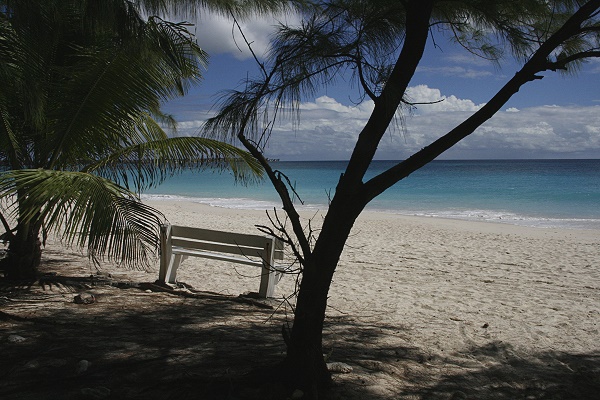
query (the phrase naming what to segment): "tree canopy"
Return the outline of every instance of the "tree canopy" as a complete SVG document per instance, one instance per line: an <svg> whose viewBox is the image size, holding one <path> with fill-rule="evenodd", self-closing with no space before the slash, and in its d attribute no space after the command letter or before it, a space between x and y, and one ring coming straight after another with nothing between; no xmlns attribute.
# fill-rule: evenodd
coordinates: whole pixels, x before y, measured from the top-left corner
<svg viewBox="0 0 600 400"><path fill-rule="evenodd" d="M291 331L285 334L288 350L284 365L295 379L293 384L305 390L308 398L317 398L318 394L329 382L330 377L324 365L321 338L329 288L340 256L356 219L370 201L468 136L489 119L525 84L542 79L546 72L572 73L588 59L600 56L600 0L581 1L565 0L550 1L540 0L511 1L507 0L330 0L315 2L304 10L302 24L298 26L281 25L274 39L271 53L265 62L257 60L260 70L257 78L247 80L243 89L229 92L221 101L219 113L206 124L207 133L226 139L238 138L262 165L281 198L291 229L281 224L270 232L291 245L302 266L302 276ZM318 89L349 77L374 104L371 116L360 131L347 167L339 180L317 237L313 238L314 231L306 232L293 202L294 192L282 174L271 167L263 152L276 119L291 112L300 124L299 105L304 96L312 96ZM382 139L394 119L412 105L405 94L424 53L426 44L442 34L469 51L494 63L501 63L505 57L513 57L522 66L487 103L467 119L407 159L399 161L386 171L366 180L366 173Z"/></svg>
<svg viewBox="0 0 600 400"><path fill-rule="evenodd" d="M144 17L143 12L170 10L166 1L133 2L124 0L99 1L87 0L11 0L0 2L0 160L8 168L0 173L0 218L6 231L2 239L9 242L8 256L1 262L17 276L30 273L39 261L38 234L54 230L61 233L67 241L87 248L93 260L106 254L111 259L130 266L146 266L148 255L156 250L159 224L163 217L156 211L139 203L136 193L185 168L229 167L239 179L252 179L261 173L260 165L245 152L232 145L210 139L194 137L169 137L167 130L176 126L173 117L161 112L161 104L170 99L185 94L190 87L199 83L208 58L207 54L198 46L186 23L170 22L154 14Z"/></svg>

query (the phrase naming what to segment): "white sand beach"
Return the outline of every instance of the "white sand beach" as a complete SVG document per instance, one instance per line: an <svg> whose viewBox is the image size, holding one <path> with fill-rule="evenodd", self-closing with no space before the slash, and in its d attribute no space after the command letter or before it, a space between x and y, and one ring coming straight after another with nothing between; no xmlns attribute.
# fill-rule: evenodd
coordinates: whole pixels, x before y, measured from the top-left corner
<svg viewBox="0 0 600 400"><path fill-rule="evenodd" d="M448 382L430 388L432 394L438 390L453 393L452 382L465 381L463 385L484 385L477 374L491 374L484 381L499 388L508 385L548 385L536 375L536 365L549 365L566 371L580 368L569 360L573 357L598 357L600 353L600 231L530 228L513 225L403 216L376 212L365 212L357 222L338 267L330 294L325 346L332 349L332 359L350 364L354 369L353 374L339 375L336 379L348 382L347 391L358 381L362 389L380 398L409 398L411 387L430 383L420 381L435 372L447 377ZM171 223L246 233L256 233L255 224L269 224L265 212L216 208L189 202L154 201L149 203L163 212ZM198 289L234 295L259 288L256 268L191 258L182 265L178 278ZM293 292L295 280L287 275L277 287L276 296L285 296ZM493 376L504 367L510 375L519 376L518 383L503 382ZM316 223L322 216L318 213L304 213ZM599 368L597 363L584 368ZM527 391L527 387L514 388Z"/></svg>
<svg viewBox="0 0 600 400"><path fill-rule="evenodd" d="M508 225L366 212L358 219L334 277L324 333L324 348L331 360L349 365L353 372L334 375L334 387L330 398L342 400L427 399L592 399L600 390L600 231L530 228ZM238 294L258 290L260 272L257 268L191 257L182 264L177 278L198 290L227 295L180 296L151 290L140 290L65 281L36 288L2 288L0 338L23 337L22 343L4 345L6 367L0 371L7 377L0 389L9 398L54 398L79 399L83 390L96 388L119 398L197 398L199 392L215 388L215 400L229 391L230 377L261 365L281 361L285 349L279 332L291 309L282 300L271 300L272 310L237 301ZM174 224L244 233L257 233L255 226L269 223L265 212L220 208L184 201L147 201ZM52 243L44 252L45 268L60 275L87 278L96 271L86 258ZM101 264L102 271L121 281L152 282L158 277L158 261L150 272L130 271ZM285 276L276 289L278 299L294 293L295 276ZM72 297L80 290L90 291L99 301L90 305L75 305ZM82 359L91 361L90 370L73 381L73 372ZM302 212L317 226L321 213ZM40 383L22 392L23 383L35 378ZM238 394L239 399L278 398ZM215 382L224 382L224 393Z"/></svg>

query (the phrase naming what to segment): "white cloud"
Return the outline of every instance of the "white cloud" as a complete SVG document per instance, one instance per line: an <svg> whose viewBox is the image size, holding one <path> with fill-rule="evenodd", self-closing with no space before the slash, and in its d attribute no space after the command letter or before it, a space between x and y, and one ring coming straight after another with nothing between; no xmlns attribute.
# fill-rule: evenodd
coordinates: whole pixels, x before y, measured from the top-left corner
<svg viewBox="0 0 600 400"><path fill-rule="evenodd" d="M447 154L446 158L536 158L586 156L584 157L600 156L600 106L590 107L541 107L525 108L517 112L499 113ZM311 112L303 112L300 125L296 131L281 126L275 134L268 150L275 157L285 159L348 159L357 137L369 114L359 111L360 106L347 108L338 103L333 108L330 100L327 104L327 114L315 108L313 102ZM469 117L477 106L472 106L438 113L427 113L405 117L405 129L388 133L379 146L378 157L384 159L404 159L429 144Z"/></svg>
<svg viewBox="0 0 600 400"><path fill-rule="evenodd" d="M585 125L584 127L584 131L587 133L594 135L600 135L600 125L593 125L595 126L589 125Z"/></svg>
<svg viewBox="0 0 600 400"><path fill-rule="evenodd" d="M213 55L226 53L231 54L238 59L243 60L252 56L237 26L235 26L233 19L219 14L211 13L207 12L202 14L196 22L195 32L199 45L209 54ZM275 27L278 25L279 21L289 24L293 24L300 20L294 15L280 15L282 16L257 17L242 21L238 21L246 39L250 42L253 50L259 58L264 56L269 48L271 36L275 31Z"/></svg>
<svg viewBox="0 0 600 400"><path fill-rule="evenodd" d="M498 113L470 136L455 146L445 157L450 158L541 158L600 157L600 106L560 106L552 105L517 109L513 108ZM299 125L286 120L275 125L273 135L266 150L269 157L291 160L309 160L348 159L359 135L374 106L370 100L357 105L346 105L330 97L324 96L300 105L301 117ZM481 107L468 99L460 99L454 96L445 96L439 90L425 86L417 86L410 89L414 101L429 101L444 98L444 102L426 106L433 109L423 111L421 106L416 114L404 116L404 129L392 129L380 143L377 157L383 159L403 159L431 143L462 122ZM189 121L180 125L180 131L185 134L186 129L196 130L201 122Z"/></svg>
<svg viewBox="0 0 600 400"><path fill-rule="evenodd" d="M347 106L340 103L336 100L327 96L321 96L313 102L308 102L300 104L300 109L304 112L314 110L323 110L334 111L343 114L347 114L354 118L366 118L370 114L375 104L369 100L353 106Z"/></svg>
<svg viewBox="0 0 600 400"><path fill-rule="evenodd" d="M183 121L178 123L177 128L178 131L184 132L187 134L191 134L196 131L201 127L203 126L204 122L203 120L193 120L191 121Z"/></svg>
<svg viewBox="0 0 600 400"><path fill-rule="evenodd" d="M511 107L507 109L504 111L510 113L515 113L520 111L519 109L514 107Z"/></svg>
<svg viewBox="0 0 600 400"><path fill-rule="evenodd" d="M444 96L439 89L430 88L426 85L417 85L419 86L410 87L407 91L408 100L415 103L422 103L417 105L416 106L416 113L421 114L457 111L468 111L472 112L476 111L483 106L483 104L477 105L472 101L468 99L460 99L453 95L449 96Z"/></svg>
<svg viewBox="0 0 600 400"><path fill-rule="evenodd" d="M572 106L567 107L555 106L540 106L522 109L519 113L499 113L481 127L461 144L462 149L474 152L480 150L490 154L495 153L503 157L566 157L582 155L587 157L600 156L600 128L600 110L599 106L580 107Z"/></svg>

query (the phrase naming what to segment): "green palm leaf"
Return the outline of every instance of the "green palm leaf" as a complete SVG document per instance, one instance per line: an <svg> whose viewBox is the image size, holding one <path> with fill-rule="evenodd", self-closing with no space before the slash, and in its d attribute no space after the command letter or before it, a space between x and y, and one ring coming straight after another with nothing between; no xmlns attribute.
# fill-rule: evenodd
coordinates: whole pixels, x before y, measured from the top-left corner
<svg viewBox="0 0 600 400"><path fill-rule="evenodd" d="M19 191L27 194L11 207L12 217L28 223L43 221L47 230L56 234L67 244L87 248L89 257L96 262L106 256L111 260L130 267L144 268L148 266L152 254L156 254L158 247L158 234L159 226L165 219L161 213L138 201L133 193L109 180L87 173L36 169L28 170L8 171L0 174L0 198L14 198Z"/></svg>
<svg viewBox="0 0 600 400"><path fill-rule="evenodd" d="M101 154L108 148L117 149L123 145L142 142L143 136L139 136L144 127L136 125L148 111L158 111L161 102L183 94L191 84L198 81L202 67L206 62L206 54L194 43L185 26L152 19L142 33L141 43L133 43L115 48L111 45L99 48L80 48L73 65L65 69L65 78L58 81L61 87L54 89L57 118L51 118L52 140L47 143L48 147L49 168L72 162L72 156L80 149Z"/></svg>
<svg viewBox="0 0 600 400"><path fill-rule="evenodd" d="M186 168L230 168L238 179L247 182L260 176L261 168L249 154L231 145L203 138L169 138L162 127L175 128L174 119L160 111L165 101L184 94L193 85L199 83L208 57L197 44L186 23L173 23L158 17L154 13L179 12L191 13L190 5L202 5L223 12L261 12L287 7L288 1L260 0L254 5L250 2L210 0L206 1L160 0L0 0L0 163L8 165L11 171L1 172L0 215L9 243L8 255L2 262L10 274L20 278L19 269L34 271L40 258L27 255L39 254L38 236L47 228L63 234L66 242L88 248L91 257L96 261L103 255L126 265L144 265L156 247L157 213L137 201L129 187L139 191L159 183L167 177ZM8 227L7 213L12 213L14 227ZM12 207L5 206L10 200L15 202Z"/></svg>
<svg viewBox="0 0 600 400"><path fill-rule="evenodd" d="M187 169L203 169L207 168L230 169L236 179L244 183L257 179L261 176L263 171L261 165L248 153L232 145L212 139L193 137L181 137L169 138L165 137L122 148L103 159L97 161L86 166L83 171L90 172L94 171L100 175L120 183L137 192L158 185L168 177Z"/></svg>

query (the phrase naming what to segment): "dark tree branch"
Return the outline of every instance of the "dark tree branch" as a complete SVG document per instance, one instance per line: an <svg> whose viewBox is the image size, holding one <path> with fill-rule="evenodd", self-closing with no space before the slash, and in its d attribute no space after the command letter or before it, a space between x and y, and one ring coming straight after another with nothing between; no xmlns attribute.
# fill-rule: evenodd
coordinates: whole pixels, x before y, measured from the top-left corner
<svg viewBox="0 0 600 400"><path fill-rule="evenodd" d="M311 248L302 228L300 217L294 206L288 190L284 182L279 178L277 173L273 170L268 161L263 154L244 134L247 125L251 117L251 113L246 113L244 120L240 126L237 136L242 144L259 162L263 167L269 179L279 195L283 203L283 208L290 219L294 233L298 239L300 247L304 255L310 254ZM272 75L268 76L251 104L251 109L256 108L260 100L267 90L270 82ZM254 52L251 52L256 62L260 64ZM244 35L244 39L249 47L252 47L247 41Z"/></svg>
<svg viewBox="0 0 600 400"><path fill-rule="evenodd" d="M558 70L566 70L569 63L580 60L584 59L593 58L600 58L600 50L588 50L590 51L581 52L574 54L554 62L549 62L547 66L547 70L555 71Z"/></svg>
<svg viewBox="0 0 600 400"><path fill-rule="evenodd" d="M355 60L356 61L354 62L357 67L357 71L360 83L364 91L369 98L374 101L376 100L376 96L374 92L372 91L371 90L364 76L362 65L359 59Z"/></svg>
<svg viewBox="0 0 600 400"><path fill-rule="evenodd" d="M367 201L371 200L396 183L430 162L476 130L481 125L499 111L504 104L525 84L530 81L542 79L542 77L536 74L550 69L555 64L547 62L547 58L568 39L580 34L582 24L592 16L600 7L600 0L591 0L583 6L566 21L564 25L546 40L523 67L488 103L466 120L448 133L402 162L373 178L365 184ZM582 58L581 54L588 54L584 52L573 55L574 60ZM595 58L598 52L591 52Z"/></svg>
<svg viewBox="0 0 600 400"><path fill-rule="evenodd" d="M382 92L375 102L375 109L359 136L344 176L340 180L340 185L345 181L355 185L362 180L375 154L379 143L402 101L403 96L422 57L429 32L429 23L434 1L412 1L407 3L406 18L406 34L404 44L389 78ZM341 195L346 196L348 192Z"/></svg>
<svg viewBox="0 0 600 400"><path fill-rule="evenodd" d="M308 240L305 235L302 228L300 217L295 208L286 186L284 182L278 178L276 173L271 167L268 161L259 149L244 136L243 131L244 125L238 134L238 138L244 146L259 162L263 167L272 184L279 195L283 203L283 208L288 215L292 224L292 228L298 239L300 247L304 255L310 254L311 249Z"/></svg>
<svg viewBox="0 0 600 400"><path fill-rule="evenodd" d="M275 220L267 211L267 216L272 226L273 227L269 227L264 225L256 225L257 229L262 232L276 238L289 245L292 250L292 253L302 266L304 262L304 259L301 253L295 244L287 229L286 230L285 225L280 219L276 209L274 209ZM277 231L276 233L274 229Z"/></svg>

